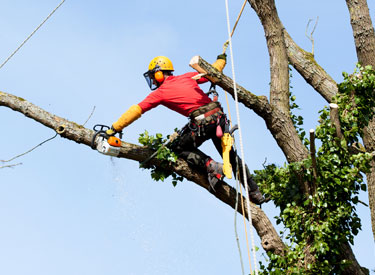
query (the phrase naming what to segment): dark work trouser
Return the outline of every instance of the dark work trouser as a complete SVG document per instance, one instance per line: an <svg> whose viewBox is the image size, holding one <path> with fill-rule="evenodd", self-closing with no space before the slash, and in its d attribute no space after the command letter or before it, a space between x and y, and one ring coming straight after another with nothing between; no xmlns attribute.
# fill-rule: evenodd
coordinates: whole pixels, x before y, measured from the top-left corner
<svg viewBox="0 0 375 275"><path fill-rule="evenodd" d="M222 157L222 152L221 139L216 136L217 119L213 119L210 123L201 125L198 131L196 126L189 127L182 131L181 135L174 144L172 148L178 155L186 160L190 164L200 169L205 171L206 163L210 158L210 157L197 148L207 140L211 139L215 147ZM235 178L237 175L237 162L238 162L240 178L239 179L242 185L244 186L242 162L235 151L233 147L230 152L230 161ZM253 181L247 165L245 165L246 174L250 192L258 189L257 184ZM222 115L219 120L220 127L225 130L226 120L225 115Z"/></svg>

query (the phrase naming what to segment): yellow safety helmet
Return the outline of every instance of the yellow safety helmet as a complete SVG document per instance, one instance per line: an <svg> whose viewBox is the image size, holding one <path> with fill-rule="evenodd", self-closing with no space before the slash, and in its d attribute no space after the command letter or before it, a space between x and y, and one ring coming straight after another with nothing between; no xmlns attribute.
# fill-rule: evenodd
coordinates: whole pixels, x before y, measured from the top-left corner
<svg viewBox="0 0 375 275"><path fill-rule="evenodd" d="M160 86L160 85L164 80L164 71L168 71L170 72L174 71L173 65L170 59L164 56L158 56L154 58L153 58L150 63L148 69L148 71L144 73L144 76L151 90L154 90Z"/></svg>
<svg viewBox="0 0 375 275"><path fill-rule="evenodd" d="M164 56L158 56L154 58L153 58L150 63L148 69L150 71L154 70L157 65L161 68L159 69L162 70L174 71L173 65L170 59Z"/></svg>

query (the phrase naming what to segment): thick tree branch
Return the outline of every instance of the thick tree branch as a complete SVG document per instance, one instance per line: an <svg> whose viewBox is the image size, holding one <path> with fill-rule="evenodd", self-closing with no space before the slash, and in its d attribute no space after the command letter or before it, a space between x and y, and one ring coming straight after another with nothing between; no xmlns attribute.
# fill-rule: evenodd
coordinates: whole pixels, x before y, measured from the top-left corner
<svg viewBox="0 0 375 275"><path fill-rule="evenodd" d="M324 70L315 60L312 54L300 48L293 40L285 29L283 31L285 43L287 50L288 59L290 63L300 74L326 101L330 103L332 99L338 92L337 84Z"/></svg>
<svg viewBox="0 0 375 275"><path fill-rule="evenodd" d="M265 96L256 96L238 84L236 83L239 102L243 103L247 107L253 110L257 114L264 119L265 123L289 162L297 162L302 160L308 158L309 154L308 150L303 145L290 118L289 113L285 114L270 104ZM227 76L221 73L214 68L206 61L198 56L194 56L190 62L190 66L191 66L201 73L205 73L207 78L211 79L215 83L234 97L233 80Z"/></svg>
<svg viewBox="0 0 375 275"><path fill-rule="evenodd" d="M346 0L347 5L350 15L352 29L355 42L358 59L362 66L370 65L375 66L375 34L374 29L371 18L369 13L369 9L366 0Z"/></svg>
<svg viewBox="0 0 375 275"><path fill-rule="evenodd" d="M312 194L315 194L316 190L316 181L318 177L317 162L316 158L315 139L315 133L314 129L310 129L310 153L312 162L313 174L313 181L311 185L312 186L311 191Z"/></svg>
<svg viewBox="0 0 375 275"><path fill-rule="evenodd" d="M332 103L328 106L330 106L330 119L336 130L336 135L340 140L344 139L344 135L342 133L341 129L341 125L339 117L339 114L338 105L334 103Z"/></svg>
<svg viewBox="0 0 375 275"><path fill-rule="evenodd" d="M279 25L277 28L282 30L282 33L284 38L283 40L285 44L288 60L292 65L311 86L327 100L327 102L331 102L333 96L335 96L338 90L336 82L323 70L315 60L312 54L303 50L296 44L288 33L284 28L280 20L278 18L273 21ZM264 15L259 11L262 9L262 5L258 5L259 3L253 0L249 0L252 6L259 16L263 17ZM274 12L273 15L275 18L278 14ZM262 24L266 19L261 18Z"/></svg>
<svg viewBox="0 0 375 275"><path fill-rule="evenodd" d="M347 5L350 15L351 22L358 60L362 66L370 65L375 67L375 33L371 18L369 13L369 9L366 0L346 0ZM366 174L367 179L369 203L370 207L373 236L375 240L375 163L373 160L372 165L371 172ZM367 127L364 128L364 132L363 139L365 147L367 151L375 151L375 119L372 119Z"/></svg>
<svg viewBox="0 0 375 275"><path fill-rule="evenodd" d="M42 124L47 127L56 130L62 137L91 147L91 140L94 133L93 131L75 123L50 113L31 103L23 99L10 94L0 92L0 106L4 106L21 113L30 118ZM280 254L284 251L285 247L269 219L261 209L251 204L252 222L258 234L262 241L262 245L265 250ZM189 180L208 190L209 184L206 176L188 166L184 160L178 159L177 163L169 168ZM146 147L123 142L120 153L118 157L130 159L140 162L142 162L154 152ZM224 182L213 195L223 202L229 205L234 209L235 208L236 190ZM154 159L149 162L158 166L158 160ZM240 206L238 212L242 212Z"/></svg>
<svg viewBox="0 0 375 275"><path fill-rule="evenodd" d="M353 274L360 275L367 275L369 274L369 270L367 268L361 267L356 259L352 250L348 242L341 244L341 248L342 254L340 255L340 259L348 261L350 264L343 270L342 274L345 275L355 275Z"/></svg>
<svg viewBox="0 0 375 275"><path fill-rule="evenodd" d="M274 0L250 0L248 1L257 14L261 22L264 29L270 60L271 81L270 90L270 103L285 114L289 114L289 80L288 57L287 57L285 45L283 37L283 27L278 16Z"/></svg>

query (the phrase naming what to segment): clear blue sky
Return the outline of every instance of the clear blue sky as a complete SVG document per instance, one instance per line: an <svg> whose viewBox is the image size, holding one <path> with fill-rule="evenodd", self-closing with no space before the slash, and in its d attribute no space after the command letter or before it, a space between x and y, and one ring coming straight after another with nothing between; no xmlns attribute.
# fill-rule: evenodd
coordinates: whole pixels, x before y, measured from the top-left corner
<svg viewBox="0 0 375 275"><path fill-rule="evenodd" d="M174 188L169 180L165 182L152 182L148 171L140 170L137 163L124 159L113 159L99 154L87 147L61 138L57 138L14 162L23 164L13 169L0 169L0 274L18 275L139 274L242 274L234 234L234 211L193 183L185 181ZM177 74L192 70L188 66L190 58L196 54L213 62L227 38L227 32L224 1L117 1L67 1L57 12L0 72L0 90L20 96L53 113L78 123L84 123L96 105L95 113L86 126L91 128L96 123L110 124L130 106L142 100L149 91L143 76L151 59L160 54L172 58ZM280 16L286 28L298 44L306 50L311 50L311 42L304 36L308 19L320 17L314 36L316 61L338 82L342 81L341 71L353 72L356 56L345 0L294 1L277 1ZM237 82L256 94L268 96L269 78L269 63L263 31L255 12L247 5L233 39L236 76ZM5 60L8 56L61 1L47 0L2 0L0 4L0 61ZM6 108L0 108L0 159L8 159L27 150L54 135L54 131ZM260 169L265 160L283 165L284 157L261 120L251 111L241 107L240 113L245 145L246 160L251 170ZM125 130L124 140L137 144L138 135L146 129L151 133L170 134L174 128L185 124L185 119L162 106L146 114ZM318 112L326 103L294 72L292 81L293 89L305 118L306 131L317 126ZM355 240L354 250L361 264L374 270L374 242L371 231L369 209L358 204L358 210L362 218L363 230ZM233 25L243 1L230 1L230 14ZM239 228L246 270L248 270L242 222L239 218ZM277 216L278 212L270 203L263 208L270 218ZM211 144L204 144L203 149L218 158ZM375 1L369 1L372 15L375 9ZM257 254L258 261L264 259L261 249ZM368 201L367 194L363 193L360 200ZM229 65L224 72L231 76ZM234 105L231 99L231 110L234 115ZM220 97L224 103L224 94L220 91Z"/></svg>

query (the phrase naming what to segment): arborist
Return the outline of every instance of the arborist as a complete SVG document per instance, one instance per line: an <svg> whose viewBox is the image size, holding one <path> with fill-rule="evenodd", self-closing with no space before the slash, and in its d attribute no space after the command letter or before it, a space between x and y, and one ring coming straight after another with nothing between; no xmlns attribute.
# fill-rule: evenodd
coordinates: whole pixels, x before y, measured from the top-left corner
<svg viewBox="0 0 375 275"><path fill-rule="evenodd" d="M180 135L173 144L173 150L190 164L207 172L211 188L214 190L216 184L224 179L223 164L217 162L197 148L207 140L211 139L219 153L222 154L221 139L217 134L217 128L225 129L228 125L228 121L219 102L211 100L209 96L200 89L199 85L208 81L205 77L197 80L192 79L199 73L195 72L190 72L176 76L173 75L174 68L170 59L164 56L158 56L151 60L147 71L144 76L152 92L141 102L130 107L117 121L113 123L111 129L107 131L107 134L112 135L126 127L139 118L146 112L160 104L189 118L191 122L180 133ZM246 171L248 183L250 199L253 203L262 204L265 200L246 166ZM235 151L231 149L230 154L230 160L235 176L237 169L237 163L239 163L240 181L244 186L241 163ZM224 68L226 63L226 54L220 54L212 66L221 72Z"/></svg>

